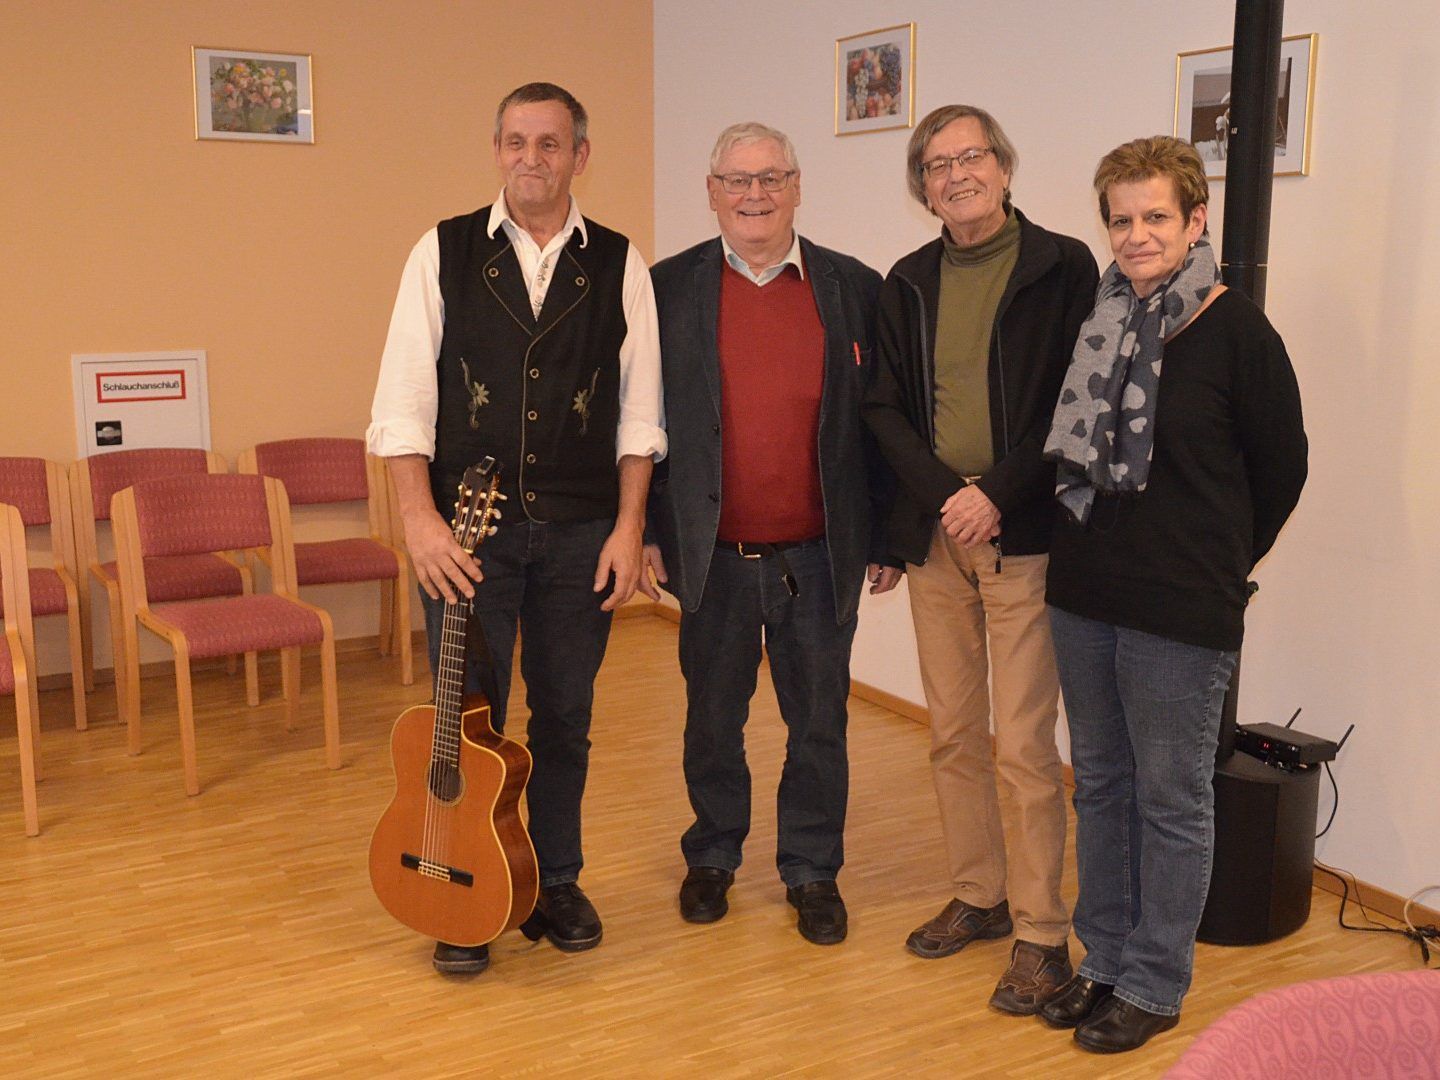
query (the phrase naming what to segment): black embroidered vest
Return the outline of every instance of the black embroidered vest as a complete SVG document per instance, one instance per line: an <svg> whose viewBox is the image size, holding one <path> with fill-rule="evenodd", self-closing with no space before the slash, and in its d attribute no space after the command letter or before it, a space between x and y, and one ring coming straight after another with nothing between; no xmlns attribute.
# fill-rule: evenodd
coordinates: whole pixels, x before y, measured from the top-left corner
<svg viewBox="0 0 1440 1080"><path fill-rule="evenodd" d="M623 236L586 219L587 245L577 228L553 261L549 288L539 317L535 319L519 263L503 227L486 236L490 208L439 223L439 282L444 305L444 331L437 369L439 394L435 457L430 468L432 490L441 513L448 520L464 468L490 454L503 466L501 489L509 498L507 518L514 521L521 512L536 521L576 522L615 515L619 499L615 451L619 409L619 349L628 331L623 308L623 282L629 241Z"/></svg>

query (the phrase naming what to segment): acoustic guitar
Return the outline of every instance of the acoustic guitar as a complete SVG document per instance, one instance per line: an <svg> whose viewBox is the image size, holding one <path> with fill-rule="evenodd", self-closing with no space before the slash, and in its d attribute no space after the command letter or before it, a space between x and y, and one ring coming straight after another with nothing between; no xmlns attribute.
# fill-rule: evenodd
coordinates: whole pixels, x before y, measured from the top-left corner
<svg viewBox="0 0 1440 1080"><path fill-rule="evenodd" d="M461 597L445 604L434 704L409 708L395 722L390 743L396 779L396 795L376 825L370 844L369 865L372 886L383 907L401 923L429 937L462 947L484 945L527 919L537 902L538 874L534 850L518 806L531 771L531 758L526 748L494 731L490 704L483 694L464 694L468 624L473 601ZM497 528L499 467L488 457L467 470L460 484L452 526L455 541L471 555Z"/></svg>

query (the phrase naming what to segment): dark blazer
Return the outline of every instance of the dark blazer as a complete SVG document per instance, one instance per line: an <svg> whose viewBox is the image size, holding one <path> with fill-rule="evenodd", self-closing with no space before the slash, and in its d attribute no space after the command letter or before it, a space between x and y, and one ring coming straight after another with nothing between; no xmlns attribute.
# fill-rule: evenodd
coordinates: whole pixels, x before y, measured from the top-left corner
<svg viewBox="0 0 1440 1080"><path fill-rule="evenodd" d="M976 484L1002 513L1000 545L1005 554L1028 555L1048 552L1054 512L1055 468L1041 457L1062 382L1082 323L1093 308L1099 275L1092 253L1081 241L1037 227L1018 211L1021 249L997 309L990 343L989 390L995 464ZM943 241L938 238L898 261L884 282L877 312L877 372L866 404L866 419L899 483L885 535L890 554L912 564L925 563L941 505L966 482L934 456L934 355Z"/></svg>
<svg viewBox="0 0 1440 1080"><path fill-rule="evenodd" d="M688 612L699 607L714 550L721 508L721 447L720 374L717 341L721 277L726 265L718 237L659 262L652 270L659 320L669 454L655 469L648 505L648 541L659 543L669 578L667 588ZM818 459L838 622L855 615L868 561L885 561L879 533L893 484L861 419L861 406L872 375L872 328L880 275L853 258L815 245L802 237L800 243L806 279L811 283L825 335L825 368L818 439Z"/></svg>

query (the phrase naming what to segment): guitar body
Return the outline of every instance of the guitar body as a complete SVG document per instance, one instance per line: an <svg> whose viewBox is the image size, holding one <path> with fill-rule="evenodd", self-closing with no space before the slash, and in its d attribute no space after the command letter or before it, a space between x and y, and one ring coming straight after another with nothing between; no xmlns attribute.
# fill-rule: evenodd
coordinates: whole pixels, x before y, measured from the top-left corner
<svg viewBox="0 0 1440 1080"><path fill-rule="evenodd" d="M492 730L489 704L479 695L466 701L461 717L456 767L437 773L433 760L436 708L431 705L414 706L398 717L392 733L391 746L397 793L374 830L368 858L372 885L384 908L401 923L431 938L461 946L482 946L525 920L533 910L538 890L538 872L533 848L518 807L532 767L527 749Z"/></svg>

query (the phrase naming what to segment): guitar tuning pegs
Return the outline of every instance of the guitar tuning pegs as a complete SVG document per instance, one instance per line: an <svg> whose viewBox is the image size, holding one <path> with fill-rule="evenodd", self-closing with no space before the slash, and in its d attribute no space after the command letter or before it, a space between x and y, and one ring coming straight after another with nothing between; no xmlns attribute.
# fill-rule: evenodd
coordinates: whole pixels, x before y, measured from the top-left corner
<svg viewBox="0 0 1440 1080"><path fill-rule="evenodd" d="M492 508L490 512L491 519L498 520L502 518L502 513L497 509Z"/></svg>
<svg viewBox="0 0 1440 1080"><path fill-rule="evenodd" d="M508 501L508 496L502 493L497 491L495 494L494 498L499 501Z"/></svg>
<svg viewBox="0 0 1440 1080"><path fill-rule="evenodd" d="M498 526L491 525L488 529L486 533L487 536L491 536L495 535L498 531Z"/></svg>

